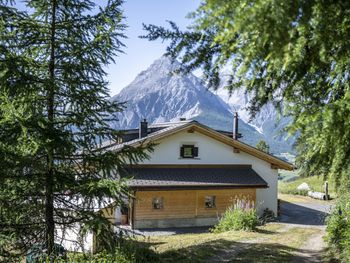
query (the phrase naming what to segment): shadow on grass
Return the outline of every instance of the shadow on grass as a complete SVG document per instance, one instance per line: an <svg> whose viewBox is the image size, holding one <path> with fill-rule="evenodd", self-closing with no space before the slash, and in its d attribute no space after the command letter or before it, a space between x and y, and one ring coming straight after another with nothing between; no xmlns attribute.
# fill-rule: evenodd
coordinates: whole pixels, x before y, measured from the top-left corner
<svg viewBox="0 0 350 263"><path fill-rule="evenodd" d="M269 235L276 234L276 232L274 231L272 231L264 229L256 228L258 229L256 229L253 231L261 234L268 234Z"/></svg>
<svg viewBox="0 0 350 263"><path fill-rule="evenodd" d="M264 263L295 262L301 263L308 262L313 263L322 262L321 257L323 253L294 248L289 246L283 245L276 243L268 243L270 244L255 242L250 243L235 241L230 241L223 239L219 239L178 249L171 250L161 253L156 252L159 256L161 262L167 263L174 262L194 263L205 262L260 262ZM138 242L141 245L149 248L154 246L156 243Z"/></svg>
<svg viewBox="0 0 350 263"><path fill-rule="evenodd" d="M325 251L314 251L302 249L294 248L289 246L283 245L276 243L265 244L253 243L247 249L240 251L236 254L230 257L226 257L226 262L242 262L246 263L250 262L265 263L293 262L300 263L309 263L324 262L323 258Z"/></svg>
<svg viewBox="0 0 350 263"><path fill-rule="evenodd" d="M170 250L166 252L160 254L161 258L161 262L175 262L194 263L205 262L205 260L212 257L224 248L228 248L235 244L235 242L223 239L219 239L200 244L174 250Z"/></svg>

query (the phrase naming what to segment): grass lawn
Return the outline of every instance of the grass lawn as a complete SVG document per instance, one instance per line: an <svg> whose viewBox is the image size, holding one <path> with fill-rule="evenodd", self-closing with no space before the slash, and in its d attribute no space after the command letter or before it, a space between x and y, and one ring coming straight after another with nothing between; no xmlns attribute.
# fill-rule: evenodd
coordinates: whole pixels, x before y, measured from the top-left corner
<svg viewBox="0 0 350 263"><path fill-rule="evenodd" d="M276 251L269 251L273 253L284 254L284 250L292 252L294 248L301 246L303 241L309 236L320 230L314 229L301 229L283 231L284 225L272 223L265 226L258 227L256 232L233 231L217 234L211 233L191 234L187 234L168 236L162 236L150 237L138 241L145 243L152 249L160 253L163 262L203 262L216 255L222 253L223 250L233 250L242 246L240 242L250 240L252 243L248 245L254 247L254 251L260 251L265 243L269 246L277 242L275 247ZM249 254L245 249L243 254L239 256L241 262L250 262L245 254L253 256L253 251L249 248ZM258 240L255 245L254 240ZM277 243L282 244L279 247Z"/></svg>
<svg viewBox="0 0 350 263"><path fill-rule="evenodd" d="M325 202L330 203L335 203L336 200L334 199L327 201L316 199L311 198L311 197L299 195L285 194L278 193L278 199L280 199L283 201L289 202L292 203L314 203L325 204Z"/></svg>
<svg viewBox="0 0 350 263"><path fill-rule="evenodd" d="M258 242L249 247L249 249L243 251L237 254L231 262L251 262L268 263L291 262L294 255L303 248L304 242L312 235L316 234L322 230L317 229L307 228L292 228L288 230L288 231L273 235L268 239L258 243Z"/></svg>
<svg viewBox="0 0 350 263"><path fill-rule="evenodd" d="M322 177L312 176L314 177L299 178L294 181L290 182L286 182L280 181L278 183L278 189L279 193L286 194L296 194L297 192L296 188L302 183L305 182L308 184L313 191L322 192L325 190L323 188L324 182ZM329 181L329 193L331 197L332 198L336 198L336 193L335 186L333 183Z"/></svg>

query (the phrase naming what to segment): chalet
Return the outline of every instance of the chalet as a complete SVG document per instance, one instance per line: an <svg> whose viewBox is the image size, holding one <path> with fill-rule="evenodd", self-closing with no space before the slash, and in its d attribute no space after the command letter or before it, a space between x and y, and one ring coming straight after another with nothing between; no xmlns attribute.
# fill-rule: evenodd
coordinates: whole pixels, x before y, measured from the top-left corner
<svg viewBox="0 0 350 263"><path fill-rule="evenodd" d="M125 131L122 142L108 146L108 150L117 150L126 145L135 146L151 142L156 143L154 152L150 153L150 158L127 169L131 178L129 185L134 197L128 200L128 207L122 211L128 219L122 223L127 223L133 228L157 228L214 225L228 206L232 205L235 200L245 200L255 204L258 213L260 214L267 208L277 214L277 191L278 169L293 170L293 165L274 156L261 151L238 140L237 125L233 133L218 131L210 128L198 122L184 120L176 122L148 125L145 119L140 125L139 129ZM119 221L120 212L118 208L111 219Z"/></svg>

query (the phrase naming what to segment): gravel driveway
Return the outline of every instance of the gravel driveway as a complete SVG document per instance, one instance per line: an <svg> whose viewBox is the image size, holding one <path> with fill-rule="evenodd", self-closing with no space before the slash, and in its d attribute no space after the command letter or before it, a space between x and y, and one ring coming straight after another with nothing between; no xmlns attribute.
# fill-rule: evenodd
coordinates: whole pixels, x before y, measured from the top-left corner
<svg viewBox="0 0 350 263"><path fill-rule="evenodd" d="M291 224L302 225L303 227L308 226L319 226L321 227L325 225L325 218L330 212L333 204L314 202L311 198L309 202L298 203L292 202L294 203L283 201L281 203L281 211L280 222L285 223Z"/></svg>

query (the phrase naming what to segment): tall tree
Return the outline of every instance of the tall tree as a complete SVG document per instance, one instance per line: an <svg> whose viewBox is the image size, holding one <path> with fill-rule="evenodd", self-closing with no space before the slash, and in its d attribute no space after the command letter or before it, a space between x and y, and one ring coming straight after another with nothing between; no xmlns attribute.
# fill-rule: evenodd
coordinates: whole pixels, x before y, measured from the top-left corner
<svg viewBox="0 0 350 263"><path fill-rule="evenodd" d="M269 149L270 149L269 145L265 142L267 141L261 140L257 143L256 148L267 153L269 153Z"/></svg>
<svg viewBox="0 0 350 263"><path fill-rule="evenodd" d="M123 168L126 162L136 162L146 157L145 147L131 148L124 148L117 152L103 150L103 140L118 140L119 133L110 128L110 122L116 120L116 113L122 111L123 105L109 100L105 68L121 50L124 26L122 21L121 0L108 0L101 7L90 0L29 0L25 1L27 11L19 10L14 1L0 0L0 177L0 259L22 254L33 243L43 243L47 247L48 255L52 254L57 231L72 227L79 223L82 231L93 230L99 233L101 229L109 229L109 223L95 210L110 199L119 201L122 194L127 194L125 183L118 180L117 174L123 173Z"/></svg>
<svg viewBox="0 0 350 263"><path fill-rule="evenodd" d="M266 102L271 101L279 108L283 100L286 111L294 120L290 127L290 132L299 131L298 147L299 153L297 161L303 172L308 175L317 175L330 176L338 182L349 177L350 171L350 131L349 127L350 99L349 73L350 41L350 1L334 0L298 0L289 2L273 0L234 0L230 1L220 0L203 0L197 11L192 14L193 24L185 31L181 31L174 23L170 23L170 29L153 25L144 25L145 30L149 32L143 38L171 40L166 53L174 58L180 58L183 66L181 70L187 72L201 67L207 84L212 88L217 88L220 82L219 72L222 67L232 67L232 77L226 88L230 92L236 88L244 86L253 97L250 103L252 117Z"/></svg>

